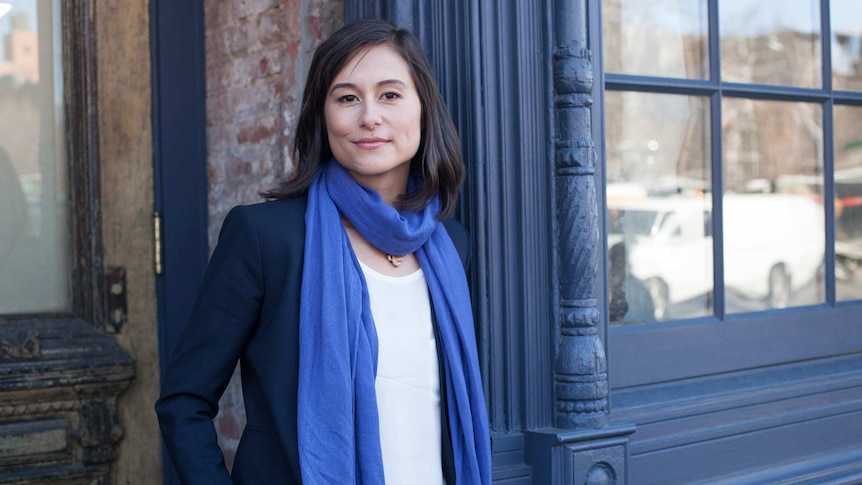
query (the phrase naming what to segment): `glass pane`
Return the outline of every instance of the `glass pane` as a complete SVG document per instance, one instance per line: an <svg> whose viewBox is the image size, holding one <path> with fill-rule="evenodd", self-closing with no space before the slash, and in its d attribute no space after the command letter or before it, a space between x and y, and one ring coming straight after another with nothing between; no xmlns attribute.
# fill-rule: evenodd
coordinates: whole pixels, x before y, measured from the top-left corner
<svg viewBox="0 0 862 485"><path fill-rule="evenodd" d="M698 79L707 79L709 71L708 46L708 13L706 0L603 0L603 36L605 68L606 72L653 76Z"/></svg>
<svg viewBox="0 0 862 485"><path fill-rule="evenodd" d="M837 90L847 90L862 91L862 3L858 0L832 0L830 4L830 13L832 34L831 43L833 88Z"/></svg>
<svg viewBox="0 0 862 485"><path fill-rule="evenodd" d="M834 114L835 180L836 199L835 204L836 222L835 250L836 256L836 291L837 299L842 301L862 299L862 107L834 106Z"/></svg>
<svg viewBox="0 0 862 485"><path fill-rule="evenodd" d="M724 255L726 297L728 313L813 304L824 301L823 267L825 240L824 208L822 202L823 170L822 151L822 107L816 104L725 98L723 102L723 167L725 190L723 199Z"/></svg>
<svg viewBox="0 0 862 485"><path fill-rule="evenodd" d="M755 2L748 0L722 0L719 5L721 42L721 73L723 81L766 84L798 87L817 88L822 86L821 76L820 25L819 0L763 0Z"/></svg>
<svg viewBox="0 0 862 485"><path fill-rule="evenodd" d="M63 103L60 58L59 1L6 0L0 3L0 104L0 314L63 311L70 309L69 264L68 194L63 143Z"/></svg>
<svg viewBox="0 0 862 485"><path fill-rule="evenodd" d="M608 232L610 321L612 325L712 315L713 268L710 193L711 185L709 162L709 98L647 93L608 91L606 95L607 221Z"/></svg>

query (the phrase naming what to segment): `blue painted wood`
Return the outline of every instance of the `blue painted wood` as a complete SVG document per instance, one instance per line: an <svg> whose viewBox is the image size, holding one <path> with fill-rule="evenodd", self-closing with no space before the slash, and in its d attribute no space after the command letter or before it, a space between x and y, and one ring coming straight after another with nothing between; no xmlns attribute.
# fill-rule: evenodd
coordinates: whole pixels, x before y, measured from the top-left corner
<svg viewBox="0 0 862 485"><path fill-rule="evenodd" d="M365 18L390 18L384 14L384 9L388 2L384 2L379 0L345 0L343 3L345 22L358 19Z"/></svg>
<svg viewBox="0 0 862 485"><path fill-rule="evenodd" d="M557 429L540 429L527 433L526 439L527 461L533 465L533 483L553 485L587 484L629 484L628 461L628 438L635 430L635 426L612 423L605 427L598 429L565 430Z"/></svg>
<svg viewBox="0 0 862 485"><path fill-rule="evenodd" d="M207 231L207 190L205 116L204 46L203 1L181 2L155 0L151 2L152 34L154 139L155 211L162 214L164 275L157 277L160 320L160 358L165 363L188 318L196 292L204 273L208 254Z"/></svg>
<svg viewBox="0 0 862 485"><path fill-rule="evenodd" d="M705 440L704 430L716 438L742 431L758 430L757 420L781 421L779 415L783 414L791 419L800 418L790 408L804 409L805 404L787 404L793 402L810 403L803 419L818 419L823 417L862 409L862 353L853 355L796 363L716 376L700 377L651 386L615 391L615 417L645 424L636 437L634 447L639 453L660 449L659 440L679 442ZM740 420L735 410L745 407L747 411L745 420ZM857 394L844 400L836 399L841 394ZM691 424L696 421L704 423L699 430Z"/></svg>
<svg viewBox="0 0 862 485"><path fill-rule="evenodd" d="M611 341L614 357L609 361L614 390L668 381L820 358L849 353L862 352L862 302L849 302L832 308L824 305L808 308L766 311L754 314L735 315L723 321L716 319L703 319L696 322L684 321L671 325L639 325L626 328L612 328Z"/></svg>
<svg viewBox="0 0 862 485"><path fill-rule="evenodd" d="M202 0L179 2L167 0L152 0L150 4L153 111L154 210L162 215L164 274L156 277L158 306L159 354L163 369L188 320L197 290L203 277L209 252L207 238L207 183L206 156L204 12ZM163 449L164 484L178 484L179 480L167 454Z"/></svg>
<svg viewBox="0 0 862 485"><path fill-rule="evenodd" d="M836 283L835 272L836 260L835 245L836 223L836 212L835 203L836 199L835 180L834 176L825 176L824 181L823 194L833 194L823 198L825 210L825 229L826 233L824 275L825 281L825 300L827 304L834 305L836 301ZM823 174L834 174L834 136L826 136L823 140ZM833 133L833 109L834 105L832 100L827 100L823 106L823 129L825 133Z"/></svg>
<svg viewBox="0 0 862 485"><path fill-rule="evenodd" d="M714 257L713 278L713 314L719 319L726 318L726 301L724 273L724 252L722 248L722 241L724 241L724 217L723 204L724 182L723 164L718 162L723 159L723 145L719 143L710 143L710 154L715 163L711 164L710 169L712 188L711 198L712 208L712 230L713 236L712 253ZM721 140L723 135L721 122L722 116L722 100L719 92L712 92L710 99L710 136L712 140Z"/></svg>
<svg viewBox="0 0 862 485"><path fill-rule="evenodd" d="M480 95L467 106L476 126L467 159L472 168L465 190L465 204L471 207L470 222L481 235L477 240L477 251L482 261L474 280L482 298L477 304L483 325L492 342L488 351L491 400L494 405L493 421L500 429L515 430L537 426L548 426L552 419L552 338L555 333L553 259L553 188L550 176L552 153L551 137L552 125L548 109L551 105L547 17L540 5L511 4L504 8L481 5L478 13L477 40L472 47L476 64L475 83Z"/></svg>
<svg viewBox="0 0 862 485"><path fill-rule="evenodd" d="M507 483L531 483L532 473L531 469L524 461L524 435L516 433L496 433L492 435L493 453L493 481L498 484Z"/></svg>
<svg viewBox="0 0 862 485"><path fill-rule="evenodd" d="M653 453L632 456L630 464L631 472L631 484L665 483L669 484L714 483L720 479L733 483L750 483L734 480L735 476L759 469L766 479L755 483L776 483L784 468L806 460L814 460L807 473L830 474L830 470L821 469L825 464L819 461L824 455L843 454L858 451L859 436L862 436L862 411L811 421L802 421L784 426L730 436L724 439L706 441L691 445L664 449ZM858 483L851 481L826 483ZM859 472L858 463L854 471Z"/></svg>
<svg viewBox="0 0 862 485"><path fill-rule="evenodd" d="M603 254L599 239L597 204L594 179L596 154L591 125L593 74L587 40L587 14L585 2L560 1L555 4L554 88L555 92L555 156L558 250L559 264L556 275L559 279L560 335L555 364L555 425L559 428L602 428L606 423L608 407L608 391L606 357L599 335L602 327L597 290L599 286L597 269L599 256Z"/></svg>
<svg viewBox="0 0 862 485"><path fill-rule="evenodd" d="M741 483L770 485L778 483L815 484L855 484L862 483L862 450L855 447L833 453L814 456L804 459L784 462L779 465L773 464L767 467L735 474L727 478L722 478L710 481L711 485L737 485Z"/></svg>
<svg viewBox="0 0 862 485"><path fill-rule="evenodd" d="M825 303L834 305L836 300L835 259L835 182L833 176L825 176L823 189L825 213L825 226L826 234L824 276L825 280ZM829 42L821 41L821 78L823 82L823 91L832 92L832 44L831 37ZM825 136L823 140L824 174L834 174L834 136ZM833 133L833 99L827 99L823 105L823 127L824 133ZM829 12L829 0L821 0L821 23L820 27L822 32L831 32L831 16Z"/></svg>
<svg viewBox="0 0 862 485"><path fill-rule="evenodd" d="M848 466L846 453L859 453L859 439L862 422L862 353L844 356L796 363L722 375L701 377L651 386L615 391L615 416L638 424L638 431L631 440L633 483L692 483L702 479L712 483L777 483L784 477L812 476L810 483L832 483L817 477L835 477L835 483L855 483L839 481L838 477L854 476L860 472L860 463Z"/></svg>

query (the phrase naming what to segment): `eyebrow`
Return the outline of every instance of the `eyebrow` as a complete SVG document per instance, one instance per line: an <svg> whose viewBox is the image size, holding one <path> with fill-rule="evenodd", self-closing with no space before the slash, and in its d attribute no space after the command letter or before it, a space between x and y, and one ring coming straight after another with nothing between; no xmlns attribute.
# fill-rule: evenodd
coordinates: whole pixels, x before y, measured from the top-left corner
<svg viewBox="0 0 862 485"><path fill-rule="evenodd" d="M393 84L401 85L406 87L406 83L398 79L386 79L388 80L383 80L376 83L376 88L384 85ZM338 83L333 85L329 93L331 93L338 89L344 88L357 89L356 85L352 83Z"/></svg>

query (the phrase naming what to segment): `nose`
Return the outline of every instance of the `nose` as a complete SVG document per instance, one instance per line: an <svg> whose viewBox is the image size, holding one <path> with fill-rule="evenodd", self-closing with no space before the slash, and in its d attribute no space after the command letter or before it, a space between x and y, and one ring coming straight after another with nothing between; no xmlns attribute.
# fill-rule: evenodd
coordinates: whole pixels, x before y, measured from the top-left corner
<svg viewBox="0 0 862 485"><path fill-rule="evenodd" d="M363 105L360 122L361 126L365 128L372 129L375 127L380 125L382 121L381 116L374 103L365 103Z"/></svg>

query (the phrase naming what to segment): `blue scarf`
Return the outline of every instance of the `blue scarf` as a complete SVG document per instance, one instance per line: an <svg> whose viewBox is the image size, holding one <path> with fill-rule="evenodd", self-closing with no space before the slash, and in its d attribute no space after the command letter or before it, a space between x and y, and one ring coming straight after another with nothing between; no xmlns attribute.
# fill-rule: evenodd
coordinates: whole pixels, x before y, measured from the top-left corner
<svg viewBox="0 0 862 485"><path fill-rule="evenodd" d="M376 191L359 183L334 160L320 168L310 187L305 219L306 225L305 250L300 309L300 342L298 400L298 439L301 473L304 484L351 484L372 485L384 483L375 386L378 344L364 277L341 221L342 214L368 242L386 253L401 255L415 252L426 278L442 345L444 385L457 484L491 484L491 455L487 415L478 364L472 314L467 284L458 253L443 225L436 218L441 204L437 198L422 211L398 211L385 203Z"/></svg>

